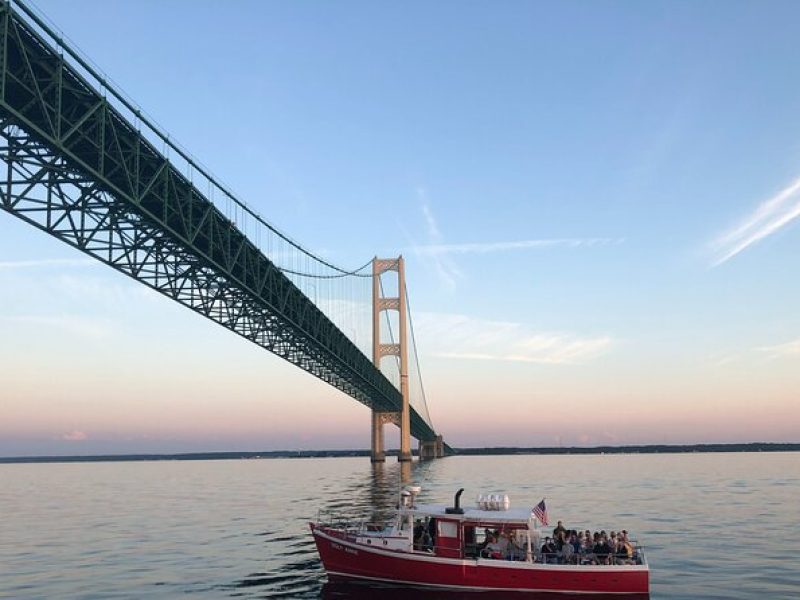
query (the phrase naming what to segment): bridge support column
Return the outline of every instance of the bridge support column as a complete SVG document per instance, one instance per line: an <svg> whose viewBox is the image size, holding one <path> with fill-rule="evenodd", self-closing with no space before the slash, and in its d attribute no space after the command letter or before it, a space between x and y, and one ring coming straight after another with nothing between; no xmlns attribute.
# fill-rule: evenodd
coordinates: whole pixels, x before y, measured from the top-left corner
<svg viewBox="0 0 800 600"><path fill-rule="evenodd" d="M444 455L444 444L442 436L438 435L435 440L427 441L419 441L419 456L420 460L429 460L437 458L442 458Z"/></svg>
<svg viewBox="0 0 800 600"><path fill-rule="evenodd" d="M418 455L420 460L430 460L435 458L435 442L425 441L420 440L419 442Z"/></svg>
<svg viewBox="0 0 800 600"><path fill-rule="evenodd" d="M372 413L371 458L371 463L385 463L384 429L383 427L384 421L380 412L373 410Z"/></svg>
<svg viewBox="0 0 800 600"><path fill-rule="evenodd" d="M400 429L400 448L397 460L404 462L412 461L410 426L410 395L408 377L407 318L407 307L404 260L402 256L395 259L380 259L376 257L373 261L373 362L378 369L383 356L395 356L399 357L400 375L400 390L402 397L402 406L396 422ZM382 343L380 321L381 313L386 310L397 310L399 314L399 343ZM381 275L388 271L397 271L398 283L398 296L389 298L381 296ZM382 426L376 423L375 411L373 413L372 444L372 453L373 461L384 460Z"/></svg>
<svg viewBox="0 0 800 600"><path fill-rule="evenodd" d="M384 412L372 410L372 433L371 456L371 462L376 463L385 462L384 424L392 424L399 425L400 421L400 413L394 412Z"/></svg>

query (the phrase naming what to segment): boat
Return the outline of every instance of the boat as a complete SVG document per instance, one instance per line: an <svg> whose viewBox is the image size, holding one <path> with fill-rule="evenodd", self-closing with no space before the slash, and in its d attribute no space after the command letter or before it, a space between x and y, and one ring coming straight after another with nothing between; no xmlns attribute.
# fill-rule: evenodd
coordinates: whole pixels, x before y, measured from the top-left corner
<svg viewBox="0 0 800 600"><path fill-rule="evenodd" d="M480 495L474 508L464 508L459 503L463 488L457 492L452 506L436 504L417 504L420 486L409 486L401 491L396 514L387 524L344 520L339 517L320 515L316 522L309 523L324 568L330 581L362 581L403 586L477 592L527 593L592 594L637 597L649 597L649 569L642 544L629 539L631 553L627 556L586 553L564 558L559 554L543 553L541 543L547 540L546 517L532 507L512 508L506 494Z"/></svg>

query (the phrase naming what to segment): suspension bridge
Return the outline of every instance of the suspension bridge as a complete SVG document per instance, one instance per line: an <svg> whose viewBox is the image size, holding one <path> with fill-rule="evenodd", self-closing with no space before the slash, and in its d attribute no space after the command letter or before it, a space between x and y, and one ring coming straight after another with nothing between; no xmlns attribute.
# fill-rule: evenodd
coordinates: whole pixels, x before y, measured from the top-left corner
<svg viewBox="0 0 800 600"><path fill-rule="evenodd" d="M167 134L49 23L45 17L19 1L0 0L0 155L5 165L5 180L0 180L0 208L210 319L328 383L371 409L371 456L374 463L385 461L384 424L391 423L400 427L399 461L412 460L411 437L418 439L420 458L440 458L448 448L432 425L420 373L403 258L374 258L355 270L340 267L305 248L264 219Z"/></svg>

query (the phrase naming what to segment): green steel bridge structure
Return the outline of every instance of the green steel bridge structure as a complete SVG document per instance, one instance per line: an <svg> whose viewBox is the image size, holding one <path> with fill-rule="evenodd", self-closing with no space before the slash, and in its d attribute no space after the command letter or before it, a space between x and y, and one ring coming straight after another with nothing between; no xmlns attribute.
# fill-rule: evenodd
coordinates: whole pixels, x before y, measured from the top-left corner
<svg viewBox="0 0 800 600"><path fill-rule="evenodd" d="M374 289L375 271L342 269L306 250L250 209L148 118L130 99L112 85L83 55L69 46L43 16L19 1L0 0L0 151L6 174L0 182L0 206L7 212L201 314L310 373L372 409L374 415L398 415L404 408L399 385L380 370L380 352L372 359L336 323L329 306L312 299L306 281L362 280ZM423 444L442 443L430 421L422 392L422 404L409 406L410 434ZM384 302L382 308L393 309L392 302Z"/></svg>

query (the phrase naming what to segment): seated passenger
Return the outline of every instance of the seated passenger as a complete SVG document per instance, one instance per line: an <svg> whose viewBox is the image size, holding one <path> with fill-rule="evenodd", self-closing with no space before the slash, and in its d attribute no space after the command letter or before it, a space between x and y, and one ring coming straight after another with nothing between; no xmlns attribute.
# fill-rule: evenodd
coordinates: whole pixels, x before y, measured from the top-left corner
<svg viewBox="0 0 800 600"><path fill-rule="evenodd" d="M555 547L550 537L546 537L544 543L541 548L542 558L542 562L547 563L553 563L557 562L557 552Z"/></svg>
<svg viewBox="0 0 800 600"><path fill-rule="evenodd" d="M504 530L498 533L497 541L501 555L505 558L509 544L509 538L508 533Z"/></svg>
<svg viewBox="0 0 800 600"><path fill-rule="evenodd" d="M496 536L490 533L487 538L488 542L483 550L482 549L481 556L484 558L490 558L499 559L503 558L503 554L500 545Z"/></svg>
<svg viewBox="0 0 800 600"><path fill-rule="evenodd" d="M609 555L612 553L606 537L601 535L602 536L598 536L598 541L593 548L593 553L595 556L598 564L608 564L609 560Z"/></svg>
<svg viewBox="0 0 800 600"><path fill-rule="evenodd" d="M595 532L587 540L587 547L586 560L587 564L599 564L599 558L596 553L601 550L601 539L599 533Z"/></svg>
<svg viewBox="0 0 800 600"><path fill-rule="evenodd" d="M581 534L573 530L573 531L570 537L570 542L573 547L573 551L576 556L579 554L582 546L582 542L580 538Z"/></svg>
<svg viewBox="0 0 800 600"><path fill-rule="evenodd" d="M616 560L616 564L624 565L627 564L633 564L632 557L633 559L633 550L632 546L621 538L618 538L616 552L615 556Z"/></svg>
<svg viewBox="0 0 800 600"><path fill-rule="evenodd" d="M572 544L568 542L564 542L562 546L561 551L561 558L564 564L572 564L574 561L574 548Z"/></svg>
<svg viewBox="0 0 800 600"><path fill-rule="evenodd" d="M581 545L579 551L581 564L591 564L593 561L593 556L592 552L593 546L592 540L590 535L586 535L582 538Z"/></svg>

